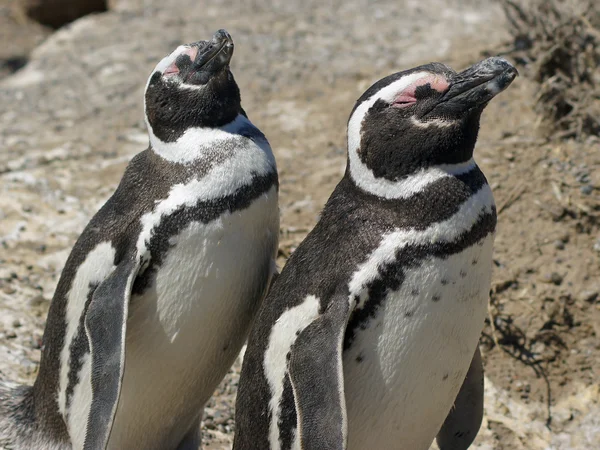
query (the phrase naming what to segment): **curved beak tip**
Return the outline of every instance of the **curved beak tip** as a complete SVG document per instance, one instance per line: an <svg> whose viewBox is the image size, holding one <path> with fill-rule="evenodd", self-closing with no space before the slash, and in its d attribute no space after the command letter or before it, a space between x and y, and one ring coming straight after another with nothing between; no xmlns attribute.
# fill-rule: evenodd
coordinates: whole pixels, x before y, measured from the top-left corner
<svg viewBox="0 0 600 450"><path fill-rule="evenodd" d="M228 46L232 46L233 44L233 40L230 34L224 29L219 29L213 36L213 41L219 43L223 43Z"/></svg>
<svg viewBox="0 0 600 450"><path fill-rule="evenodd" d="M517 69L507 60L501 57L490 57L476 64L466 71L464 73L471 72L470 75L473 75L481 77L491 77L502 76L513 79L518 75Z"/></svg>

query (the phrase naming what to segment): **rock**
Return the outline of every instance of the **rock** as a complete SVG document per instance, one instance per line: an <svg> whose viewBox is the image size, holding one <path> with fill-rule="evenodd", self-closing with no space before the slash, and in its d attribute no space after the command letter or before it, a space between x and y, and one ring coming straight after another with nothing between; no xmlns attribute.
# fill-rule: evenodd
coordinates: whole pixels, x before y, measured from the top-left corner
<svg viewBox="0 0 600 450"><path fill-rule="evenodd" d="M0 47L0 79L13 73L24 67L28 61L30 51L44 39L49 34L51 30L31 20L26 20L25 14L15 1L0 1L0 41L2 44Z"/></svg>
<svg viewBox="0 0 600 450"><path fill-rule="evenodd" d="M27 16L41 24L54 28L58 28L81 17L91 13L103 12L107 10L107 0L21 0L22 6Z"/></svg>

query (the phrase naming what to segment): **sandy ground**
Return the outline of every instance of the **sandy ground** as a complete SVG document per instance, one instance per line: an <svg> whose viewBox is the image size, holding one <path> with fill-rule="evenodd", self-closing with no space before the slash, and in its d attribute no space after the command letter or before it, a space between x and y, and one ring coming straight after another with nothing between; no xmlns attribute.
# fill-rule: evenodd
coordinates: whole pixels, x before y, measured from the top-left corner
<svg viewBox="0 0 600 450"><path fill-rule="evenodd" d="M2 35L15 49L0 54L2 62L17 56L29 64L12 75L12 65L1 65L0 99L0 376L29 383L36 375L46 311L69 249L92 215L114 190L128 161L148 144L141 111L144 81L158 60L180 43L206 38L219 28L228 28L237 43L232 69L241 88L244 108L269 139L277 157L281 182L280 203L282 221L279 262L281 266L317 220L320 209L343 174L345 162L345 124L354 102L371 83L390 73L430 61L442 61L458 69L506 48L507 36L501 12L494 3L456 0L321 2L214 2L202 5L191 0L172 0L167 8L158 0L121 0L108 13L88 16L52 34L25 21ZM600 141L594 137L583 143L546 141L533 110L536 88L525 72L484 113L476 157L492 185L500 212L489 319L480 341L486 369L486 418L473 449L558 450L600 448L600 237L598 220L600 208ZM228 449L233 431L233 408L240 363L235 365L206 408L204 425L205 448ZM0 25L17 21L3 0L0 4Z"/></svg>

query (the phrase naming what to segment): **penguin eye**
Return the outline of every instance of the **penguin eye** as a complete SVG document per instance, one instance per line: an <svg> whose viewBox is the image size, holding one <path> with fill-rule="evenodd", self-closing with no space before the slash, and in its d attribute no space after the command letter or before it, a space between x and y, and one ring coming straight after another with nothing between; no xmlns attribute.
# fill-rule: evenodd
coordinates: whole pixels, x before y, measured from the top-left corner
<svg viewBox="0 0 600 450"><path fill-rule="evenodd" d="M400 108L403 108L408 107L416 103L417 100L415 96L410 94L410 93L403 92L393 101L392 106Z"/></svg>
<svg viewBox="0 0 600 450"><path fill-rule="evenodd" d="M175 63L173 63L163 72L163 76L172 76L178 74L180 70L179 69Z"/></svg>

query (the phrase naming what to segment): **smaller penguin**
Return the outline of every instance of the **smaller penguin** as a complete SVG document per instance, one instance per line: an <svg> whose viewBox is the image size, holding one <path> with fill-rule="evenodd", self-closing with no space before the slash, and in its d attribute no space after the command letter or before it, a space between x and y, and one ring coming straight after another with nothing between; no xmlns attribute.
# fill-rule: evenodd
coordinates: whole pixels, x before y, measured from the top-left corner
<svg viewBox="0 0 600 450"><path fill-rule="evenodd" d="M485 317L490 284L496 211L491 190L473 158L481 113L492 98L507 87L518 73L504 58L489 58L458 74L444 64L432 63L388 76L372 85L356 102L348 123L348 161L346 173L325 205L319 222L289 259L261 307L253 325L243 363L236 405L236 431L233 450L366 450L428 450L435 437L442 450L467 450L479 430L483 411L483 369L477 345Z"/></svg>
<svg viewBox="0 0 600 450"><path fill-rule="evenodd" d="M151 146L133 158L114 194L92 219L73 248L60 279L48 313L39 373L33 387L0 385L0 443L11 448L48 450L79 449L94 450L111 449L178 450L199 448L199 425L204 405L237 356L274 271L279 229L278 180L274 156L264 135L250 121L241 106L240 91L228 66L234 50L231 36L221 29L212 39L178 47L152 70L145 89L145 113Z"/></svg>

